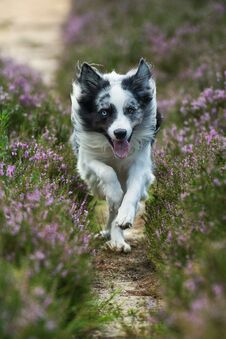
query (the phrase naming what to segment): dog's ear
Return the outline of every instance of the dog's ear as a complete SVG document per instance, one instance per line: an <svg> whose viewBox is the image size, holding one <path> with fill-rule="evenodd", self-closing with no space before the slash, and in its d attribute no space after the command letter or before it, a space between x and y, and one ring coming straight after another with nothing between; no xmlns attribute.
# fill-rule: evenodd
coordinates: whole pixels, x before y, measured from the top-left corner
<svg viewBox="0 0 226 339"><path fill-rule="evenodd" d="M83 63L81 67L81 69L80 73L78 77L78 82L81 86L82 88L85 92L94 91L98 90L103 79L102 78L93 67L92 67L87 63Z"/></svg>
<svg viewBox="0 0 226 339"><path fill-rule="evenodd" d="M136 85L147 85L152 75L151 69L148 63L142 58L141 58L139 63L137 71L134 76L134 82L138 84Z"/></svg>
<svg viewBox="0 0 226 339"><path fill-rule="evenodd" d="M149 81L152 76L151 68L147 62L142 58L139 63L136 73L131 76L126 77L122 82L122 87L129 90L133 92L135 96L137 96L143 104L145 104L149 103L152 99L152 90L151 90Z"/></svg>

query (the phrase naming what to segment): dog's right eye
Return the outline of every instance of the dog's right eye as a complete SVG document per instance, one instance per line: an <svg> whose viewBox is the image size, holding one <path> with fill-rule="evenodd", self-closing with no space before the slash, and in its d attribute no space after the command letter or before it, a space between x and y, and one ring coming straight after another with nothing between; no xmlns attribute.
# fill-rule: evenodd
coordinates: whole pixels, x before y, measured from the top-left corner
<svg viewBox="0 0 226 339"><path fill-rule="evenodd" d="M108 114L109 113L105 110L101 110L100 113L102 118L106 118Z"/></svg>

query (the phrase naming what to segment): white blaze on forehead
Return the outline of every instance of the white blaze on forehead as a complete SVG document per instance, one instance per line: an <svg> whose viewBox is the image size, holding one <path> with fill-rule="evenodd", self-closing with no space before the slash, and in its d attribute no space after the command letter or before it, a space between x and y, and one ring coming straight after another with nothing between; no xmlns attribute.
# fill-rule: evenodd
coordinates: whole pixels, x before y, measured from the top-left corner
<svg viewBox="0 0 226 339"><path fill-rule="evenodd" d="M130 93L122 88L120 83L111 87L109 92L110 96L110 100L111 102L116 108L118 112L123 111L123 106L124 108L125 104L131 97Z"/></svg>
<svg viewBox="0 0 226 339"><path fill-rule="evenodd" d="M110 101L114 106L116 110L116 118L108 129L108 133L111 138L115 139L114 131L117 129L125 129L127 132L127 138L129 138L132 132L132 128L130 120L124 115L124 111L123 109L127 101L131 98L131 94L127 91L122 88L120 83L116 84L111 87L109 92L110 96Z"/></svg>
<svg viewBox="0 0 226 339"><path fill-rule="evenodd" d="M110 72L112 73L105 73L103 76L104 79L109 81L112 86L115 84L119 84L122 80L124 77L125 79L125 75L119 74L114 71Z"/></svg>

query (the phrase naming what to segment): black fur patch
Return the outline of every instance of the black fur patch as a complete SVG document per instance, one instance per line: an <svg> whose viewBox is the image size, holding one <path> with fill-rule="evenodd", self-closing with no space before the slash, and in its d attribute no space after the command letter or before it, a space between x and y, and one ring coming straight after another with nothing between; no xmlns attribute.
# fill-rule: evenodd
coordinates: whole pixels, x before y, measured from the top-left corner
<svg viewBox="0 0 226 339"><path fill-rule="evenodd" d="M126 90L129 90L140 104L142 108L143 108L149 104L152 99L152 96L150 90L149 81L152 75L149 65L142 58L139 64L137 72L133 75L126 78L122 81L122 88Z"/></svg>
<svg viewBox="0 0 226 339"><path fill-rule="evenodd" d="M82 66L80 74L77 80L80 86L81 90L81 94L78 101L80 107L78 112L80 117L83 124L83 128L88 131L104 132L105 129L106 119L102 119L100 115L97 110L96 99L99 93L104 89L105 89L111 86L108 80L104 80L92 67L85 63Z"/></svg>

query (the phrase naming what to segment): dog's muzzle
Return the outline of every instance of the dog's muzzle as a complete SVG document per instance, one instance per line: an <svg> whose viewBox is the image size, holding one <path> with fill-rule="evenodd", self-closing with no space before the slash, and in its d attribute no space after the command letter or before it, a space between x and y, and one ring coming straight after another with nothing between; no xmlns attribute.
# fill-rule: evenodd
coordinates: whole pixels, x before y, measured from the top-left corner
<svg viewBox="0 0 226 339"><path fill-rule="evenodd" d="M118 129L114 131L115 139L112 139L107 133L106 136L112 147L113 152L116 158L123 159L127 157L129 153L130 149L130 141L132 136L132 132L128 140L126 137L127 131L123 129Z"/></svg>

